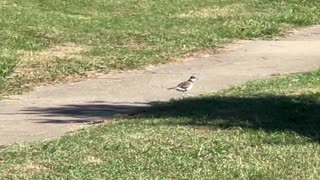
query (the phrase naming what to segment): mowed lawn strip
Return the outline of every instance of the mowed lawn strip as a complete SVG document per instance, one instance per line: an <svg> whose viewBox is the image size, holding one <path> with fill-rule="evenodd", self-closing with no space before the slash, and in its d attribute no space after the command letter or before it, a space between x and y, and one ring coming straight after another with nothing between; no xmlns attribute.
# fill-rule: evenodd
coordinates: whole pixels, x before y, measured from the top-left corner
<svg viewBox="0 0 320 180"><path fill-rule="evenodd" d="M239 39L270 38L280 34L290 28L320 23L320 2L316 0L301 1L297 0L278 1L270 0L223 0L219 1L207 0L196 1L192 0L183 0L173 1L169 0L157 1L135 0L118 1L104 0L87 0L69 1L57 0L53 1L23 0L0 1L0 4L0 67L0 94L5 95L20 92L38 84L65 80L100 73L107 73L111 70L122 70L139 68L152 64L165 63L183 55L204 50L211 50L226 43Z"/></svg>

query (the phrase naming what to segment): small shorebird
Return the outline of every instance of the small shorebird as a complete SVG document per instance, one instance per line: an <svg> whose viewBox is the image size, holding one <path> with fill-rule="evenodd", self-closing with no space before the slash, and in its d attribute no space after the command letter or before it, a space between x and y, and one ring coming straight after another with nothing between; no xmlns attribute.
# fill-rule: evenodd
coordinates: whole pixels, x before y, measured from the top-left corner
<svg viewBox="0 0 320 180"><path fill-rule="evenodd" d="M183 97L184 95L184 93L192 89L193 85L193 82L199 78L194 77L196 76L191 76L188 80L180 83L175 87L169 88L167 89L174 89L178 91L183 92Z"/></svg>

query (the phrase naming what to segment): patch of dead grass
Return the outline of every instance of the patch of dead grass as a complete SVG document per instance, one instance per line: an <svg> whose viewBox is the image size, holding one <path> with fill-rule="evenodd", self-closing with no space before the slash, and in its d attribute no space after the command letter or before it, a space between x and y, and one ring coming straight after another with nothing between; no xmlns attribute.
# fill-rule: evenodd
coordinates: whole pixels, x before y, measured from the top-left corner
<svg viewBox="0 0 320 180"><path fill-rule="evenodd" d="M74 19L83 20L88 20L92 19L92 17L88 15L78 14L70 14L58 12L52 12L52 14L61 16Z"/></svg>
<svg viewBox="0 0 320 180"><path fill-rule="evenodd" d="M72 43L64 43L66 44L56 45L51 47L43 51L38 52L30 51L25 51L21 53L20 60L12 76L14 77L17 76L22 76L27 77L36 76L40 73L44 71L54 65L57 59L81 59L82 57L80 53L88 50L89 48L87 47Z"/></svg>
<svg viewBox="0 0 320 180"><path fill-rule="evenodd" d="M86 164L101 164L103 162L100 158L93 156L87 156L84 160L83 162Z"/></svg>
<svg viewBox="0 0 320 180"><path fill-rule="evenodd" d="M3 7L7 7L12 6L10 7L15 7L18 5L16 3L9 1L5 0L1 0L3 1L0 1L0 8Z"/></svg>
<svg viewBox="0 0 320 180"><path fill-rule="evenodd" d="M309 87L311 88L305 87L307 88L303 88L295 89L294 92L286 94L292 96L306 94L313 94L320 93L320 88L313 88Z"/></svg>
<svg viewBox="0 0 320 180"><path fill-rule="evenodd" d="M124 43L120 45L118 45L115 47L121 48L125 48L133 50L153 50L158 48L158 46L152 45L150 45L138 40L131 40L129 41Z"/></svg>
<svg viewBox="0 0 320 180"><path fill-rule="evenodd" d="M38 174L49 170L49 168L41 164L33 163L29 163L25 164L21 164L14 167L13 170L14 171L18 173L31 174Z"/></svg>
<svg viewBox="0 0 320 180"><path fill-rule="evenodd" d="M39 52L27 51L29 52L24 52L20 60L21 63L26 63L30 64L30 62L49 62L54 60L57 58L63 58L73 56L77 56L75 55L89 48L72 43L65 43L67 44L58 45L51 47L48 49L44 51Z"/></svg>
<svg viewBox="0 0 320 180"><path fill-rule="evenodd" d="M205 8L189 11L189 12L178 15L178 17L185 18L211 18L224 17L228 17L239 16L239 14L243 14L246 13L245 9L244 4L240 3L234 3L236 4L227 5L222 7L216 6L215 6L209 8Z"/></svg>

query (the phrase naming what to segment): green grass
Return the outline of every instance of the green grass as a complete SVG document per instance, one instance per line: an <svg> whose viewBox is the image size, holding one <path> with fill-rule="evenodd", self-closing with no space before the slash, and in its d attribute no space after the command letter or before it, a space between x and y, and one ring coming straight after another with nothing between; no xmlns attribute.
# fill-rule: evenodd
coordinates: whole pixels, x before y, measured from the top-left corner
<svg viewBox="0 0 320 180"><path fill-rule="evenodd" d="M0 151L0 179L137 179L273 179L318 179L320 164L320 116L319 112L320 104L320 70L310 72L278 77L274 79L253 81L233 88L208 95L164 103L156 104L145 112L136 113L126 117L120 117L109 123L84 129L53 141L7 146Z"/></svg>
<svg viewBox="0 0 320 180"><path fill-rule="evenodd" d="M6 94L20 91L36 84L63 80L68 76L76 77L94 73L105 73L115 69L129 69L138 68L151 64L165 63L183 54L205 49L211 49L236 39L269 38L279 34L289 28L320 23L320 3L316 0L301 1L295 0L278 1L274 0L222 0L218 1L208 0L195 1L191 0L179 0L175 1L167 0L160 1L132 0L91 0L66 1L60 0L50 1L28 0L7 0L0 2L0 63L0 94ZM58 53L55 51L58 46Z"/></svg>

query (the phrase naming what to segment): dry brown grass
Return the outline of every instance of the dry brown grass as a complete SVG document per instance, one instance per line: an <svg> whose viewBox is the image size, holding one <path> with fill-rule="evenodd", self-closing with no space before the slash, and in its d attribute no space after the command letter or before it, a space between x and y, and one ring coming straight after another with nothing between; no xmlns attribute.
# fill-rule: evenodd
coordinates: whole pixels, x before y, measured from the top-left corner
<svg viewBox="0 0 320 180"><path fill-rule="evenodd" d="M305 88L300 88L296 90L292 91L294 92L288 93L286 94L290 95L295 96L295 95L308 94L313 94L320 93L320 88L307 87Z"/></svg>
<svg viewBox="0 0 320 180"><path fill-rule="evenodd" d="M29 163L17 165L11 169L11 170L20 174L20 173L25 174L36 174L43 173L45 171L49 171L50 169L44 165L40 164L37 164L33 162L34 163Z"/></svg>
<svg viewBox="0 0 320 180"><path fill-rule="evenodd" d="M99 164L103 162L100 158L93 156L88 156L84 159L84 163L87 164Z"/></svg>
<svg viewBox="0 0 320 180"><path fill-rule="evenodd" d="M246 12L245 9L244 4L240 3L235 3L237 4L233 4L221 7L219 6L215 6L208 8L204 8L196 10L193 10L186 13L181 14L177 17L188 18L210 18L225 17L229 17L238 16L239 14L243 14Z"/></svg>
<svg viewBox="0 0 320 180"><path fill-rule="evenodd" d="M45 63L45 62L49 63L53 61L57 58L73 57L77 57L80 58L79 53L88 49L88 47L81 46L73 43L64 43L66 44L58 45L54 46L44 51L38 52L29 51L21 53L24 54L21 56L19 66L27 66L31 64L40 62Z"/></svg>
<svg viewBox="0 0 320 180"><path fill-rule="evenodd" d="M13 2L5 0L1 0L0 3L0 8L3 7L8 6L12 6L16 7L18 5Z"/></svg>
<svg viewBox="0 0 320 180"><path fill-rule="evenodd" d="M24 51L19 54L21 54L19 63L17 65L12 77L22 77L31 81L34 79L38 79L41 78L41 81L46 78L45 75L49 69L55 65L58 59L62 59L67 61L71 59L77 59L81 60L83 58L80 53L88 51L89 47L76 44L72 43L64 43L66 44L56 45L51 47L45 50L38 52L28 51Z"/></svg>

